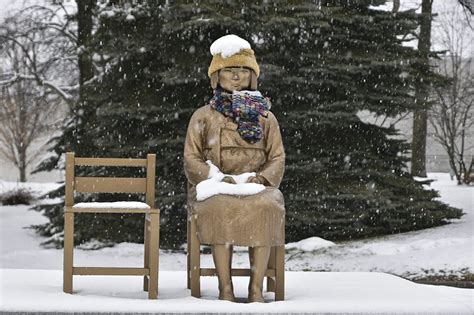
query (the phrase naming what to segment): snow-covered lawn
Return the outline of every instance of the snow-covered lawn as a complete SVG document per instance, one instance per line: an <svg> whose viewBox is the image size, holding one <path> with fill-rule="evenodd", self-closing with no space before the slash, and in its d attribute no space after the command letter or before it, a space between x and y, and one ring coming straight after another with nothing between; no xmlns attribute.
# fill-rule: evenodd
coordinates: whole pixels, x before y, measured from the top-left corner
<svg viewBox="0 0 474 315"><path fill-rule="evenodd" d="M474 187L460 187L450 180L448 173L429 173L429 177L437 180L431 186L440 192L443 201L456 207L462 208L466 215L446 226L364 240L342 242L335 244L316 237L287 245L286 268L293 271L370 271L385 272L409 278L415 278L430 275L460 274L474 273ZM46 218L36 211L28 211L29 206L1 206L0 219L0 268L55 269L62 269L62 251L55 249L45 249L39 246L43 239L27 226L47 222ZM97 264L115 266L139 266L142 262L143 245L122 242L114 247L94 251L75 250L75 261L76 265L92 266ZM184 252L162 251L160 255L160 270L185 270L186 258ZM246 251L238 251L234 258L235 266L248 266L248 257ZM27 184L34 192L47 191L57 184ZM0 192L11 189L14 183L0 181ZM202 255L202 265L212 266L212 255Z"/></svg>
<svg viewBox="0 0 474 315"><path fill-rule="evenodd" d="M430 186L441 193L441 200L455 207L461 208L466 214L459 220L453 220L451 224L439 227L358 241L341 242L334 246L322 248L311 252L290 252L287 258L287 266L288 270L363 271L375 271L386 272L412 279L429 275L444 275L448 274L459 275L474 273L474 187L458 187L454 181L450 181L448 173L429 173L427 177L437 179Z"/></svg>
<svg viewBox="0 0 474 315"><path fill-rule="evenodd" d="M33 311L124 311L145 312L157 311L236 312L396 312L409 312L474 313L474 290L430 286L417 284L385 273L411 278L416 278L428 275L465 275L474 272L474 187L459 187L444 173L430 173L428 177L436 179L431 187L440 191L442 201L463 209L466 215L446 226L365 240L333 243L316 237L287 245L286 264L287 273L286 301L264 305L232 304L217 300L217 278L207 278L203 280L203 300L191 298L185 284L186 255L182 252L160 251L160 301L146 301L146 295L141 290L140 277L75 277L75 295L71 296L62 293L62 250L41 248L40 244L43 239L27 226L48 221L40 213L28 210L28 206L0 206L0 265L1 273L0 310ZM122 243L112 247L94 251L79 249L75 250L75 266L114 266L135 267L142 266L143 244ZM241 249L234 256L234 267L248 267L248 254ZM244 297L248 279L240 278L235 281L237 296ZM30 184L25 185L38 193L47 191L58 184ZM0 181L0 193L12 188L16 183ZM212 255L202 255L202 266L212 266ZM268 293L267 298L272 301L273 295ZM27 296L28 303L21 302Z"/></svg>

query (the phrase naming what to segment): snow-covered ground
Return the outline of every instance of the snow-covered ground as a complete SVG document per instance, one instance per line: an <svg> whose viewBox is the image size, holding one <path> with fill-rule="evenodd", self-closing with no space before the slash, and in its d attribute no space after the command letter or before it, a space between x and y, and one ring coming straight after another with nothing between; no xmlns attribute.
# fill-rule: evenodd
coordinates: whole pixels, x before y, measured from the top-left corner
<svg viewBox="0 0 474 315"><path fill-rule="evenodd" d="M439 287L416 284L384 273L411 278L417 278L429 275L459 275L472 274L474 270L474 187L460 187L450 180L448 173L429 173L429 177L437 180L430 186L439 191L443 201L456 207L462 208L466 215L448 225L419 231L362 240L334 243L315 237L287 245L286 261L287 297L285 302L271 303L275 306L257 306L251 309L245 305L229 306L228 302L214 301L217 297L217 281L215 277L203 279L203 301L190 298L185 286L186 255L182 252L160 251L160 299L166 299L160 305L160 311L177 311L181 309L172 307L173 303L182 305L183 312L190 308L202 312L232 311L237 312L311 311L326 312L416 312L465 313L474 314L474 290ZM37 311L41 309L55 311L156 311L154 301L143 301L143 305L134 303L135 299L146 299L145 293L141 292L140 277L76 277L76 295L72 296L61 294L62 272L62 250L44 248L39 245L44 239L27 227L33 224L41 224L48 220L39 213L28 210L29 206L20 205L16 206L0 206L0 310ZM143 260L143 244L122 243L113 247L94 250L76 249L74 258L76 266L111 266L140 267ZM244 249L239 248L234 256L234 267L248 267L248 257ZM38 195L59 185L55 183L24 184ZM236 279L236 293L244 298L247 279ZM0 194L19 184L0 180ZM202 255L202 266L212 266L212 255ZM20 303L25 296L34 296L30 303ZM266 294L267 299L272 300L272 294ZM41 301L50 301L49 307ZM408 306L402 306L404 299Z"/></svg>
<svg viewBox="0 0 474 315"><path fill-rule="evenodd" d="M358 271L382 271L410 278L422 277L428 275L465 274L474 272L474 187L457 186L455 181L451 181L448 173L429 173L427 177L437 179L432 183L431 188L439 191L443 202L462 209L466 213L460 220L454 220L451 224L440 227L364 240L343 242L331 247L322 248L312 252L290 252L287 258L287 265L290 270L305 270Z"/></svg>
<svg viewBox="0 0 474 315"><path fill-rule="evenodd" d="M429 173L429 177L437 180L431 186L440 192L442 201L462 209L467 214L448 225L424 230L362 240L334 243L316 237L287 245L286 266L287 270L300 271L371 271L385 272L409 278L417 278L429 275L443 275L450 274L459 275L474 273L474 187L457 186L455 182L450 180L448 173ZM36 211L29 211L27 206L2 206L0 214L0 268L51 269L62 269L62 251L57 249L45 249L39 245L44 239L27 227L33 224L48 222L46 218ZM122 243L112 247L94 251L78 249L75 253L75 261L76 265L91 266L98 264L116 266L139 266L142 262L143 245L138 244ZM161 251L160 270L185 270L186 258L184 252ZM234 257L234 265L240 267L248 267L248 257L246 251L238 249ZM58 184L37 184L29 183L28 187L37 192L47 191ZM0 192L11 189L16 183L0 182ZM212 266L212 255L202 255L202 265Z"/></svg>
<svg viewBox="0 0 474 315"><path fill-rule="evenodd" d="M217 281L215 277L201 279L202 297L198 299L190 296L190 292L186 288L186 271L160 271L158 300L147 300L147 293L142 291L141 277L75 277L74 295L62 293L62 272L58 270L34 270L2 269L0 273L2 284L0 291L0 311L83 313L92 313L107 312L107 314L128 312L141 313L253 313L370 314L474 314L474 290L417 284L391 275L380 273L286 272L286 294L285 301L266 303L235 303L217 300ZM239 277L234 280L236 298L242 298L247 296L247 279ZM265 293L265 300L273 301L273 294Z"/></svg>

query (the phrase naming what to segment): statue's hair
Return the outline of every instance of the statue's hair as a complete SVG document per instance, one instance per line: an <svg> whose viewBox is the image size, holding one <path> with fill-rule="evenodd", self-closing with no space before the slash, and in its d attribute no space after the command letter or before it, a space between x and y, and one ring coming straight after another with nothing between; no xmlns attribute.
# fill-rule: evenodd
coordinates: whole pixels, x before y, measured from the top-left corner
<svg viewBox="0 0 474 315"><path fill-rule="evenodd" d="M254 70L251 70L251 77L249 90L257 90L258 80L257 76ZM219 80L218 79L218 71L216 71L211 74L210 79L211 83L211 87L214 89L216 88Z"/></svg>

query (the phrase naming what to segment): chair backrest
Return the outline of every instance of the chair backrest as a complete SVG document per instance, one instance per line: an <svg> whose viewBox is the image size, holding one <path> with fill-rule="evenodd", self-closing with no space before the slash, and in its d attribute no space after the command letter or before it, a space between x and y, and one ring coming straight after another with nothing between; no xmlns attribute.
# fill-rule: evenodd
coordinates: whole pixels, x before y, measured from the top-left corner
<svg viewBox="0 0 474 315"><path fill-rule="evenodd" d="M155 208L155 178L156 154L147 154L147 159L115 158L97 158L75 157L74 152L66 152L66 159L65 200L65 206L74 206L74 192L109 193L115 193L119 192L128 193L145 193L146 202L151 208ZM137 167L146 168L146 177L142 178L122 177L85 177L75 176L75 166L99 166L114 167L118 166L129 167Z"/></svg>

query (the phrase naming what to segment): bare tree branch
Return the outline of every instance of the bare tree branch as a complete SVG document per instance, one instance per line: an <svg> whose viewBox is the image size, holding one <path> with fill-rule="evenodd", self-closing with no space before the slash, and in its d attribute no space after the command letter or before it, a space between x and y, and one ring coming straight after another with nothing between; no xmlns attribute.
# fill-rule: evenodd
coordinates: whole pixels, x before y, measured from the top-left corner
<svg viewBox="0 0 474 315"><path fill-rule="evenodd" d="M465 52L468 44L474 41L474 34L465 21L461 23L464 19L458 19L462 13L459 9L452 12L452 15L441 21L440 27L441 31L440 38L442 44L447 51L446 55L438 63L438 68L441 74L449 78L450 82L448 86L435 88L435 96L436 104L432 108L429 115L429 121L434 131L433 138L443 146L448 155L450 166L456 177L459 184L468 184L474 181L474 176L471 166L467 164L472 161L472 153L469 157L470 146L466 144L467 137L472 135L474 108L474 70L472 66L472 57Z"/></svg>

